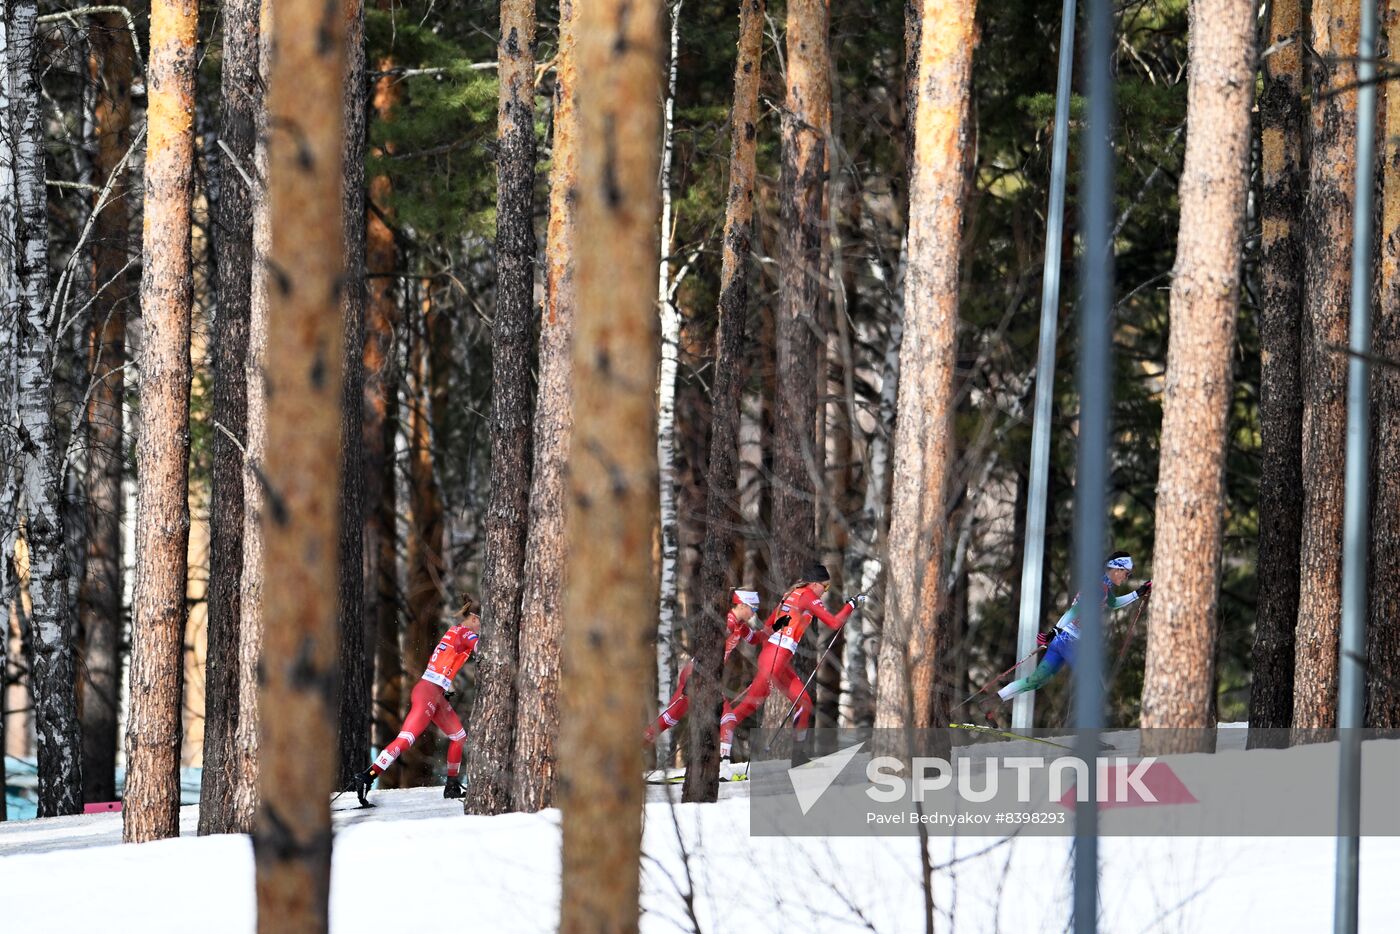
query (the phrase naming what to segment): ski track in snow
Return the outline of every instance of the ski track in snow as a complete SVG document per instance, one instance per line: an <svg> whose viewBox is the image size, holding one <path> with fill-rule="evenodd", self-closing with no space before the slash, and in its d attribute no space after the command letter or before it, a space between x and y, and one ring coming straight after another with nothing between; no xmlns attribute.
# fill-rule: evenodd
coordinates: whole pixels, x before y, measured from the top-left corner
<svg viewBox="0 0 1400 934"><path fill-rule="evenodd" d="M780 839L749 837L746 783L730 783L717 805L669 805L677 786L650 786L644 839L643 932L768 928L777 922L796 930L906 932L923 930L917 840L909 837ZM467 818L435 788L374 792L378 808L364 811L337 801L331 928L337 934L401 929L420 908L427 889L460 884L466 905L451 911L452 923L483 931L548 932L558 927L559 812ZM100 930L105 934L177 932L248 934L255 929L252 846L247 836L194 837L195 807L182 809L182 838L135 846L119 846L121 816L105 814L0 825L0 896L6 930L28 933ZM1331 838L1143 839L1102 839L1101 930L1108 932L1317 932L1330 928L1335 843ZM935 892L939 931L1061 932L1071 911L1068 839L933 838L934 863L963 860L937 873ZM1362 931L1385 931L1400 911L1400 840L1368 838L1362 842Z"/></svg>

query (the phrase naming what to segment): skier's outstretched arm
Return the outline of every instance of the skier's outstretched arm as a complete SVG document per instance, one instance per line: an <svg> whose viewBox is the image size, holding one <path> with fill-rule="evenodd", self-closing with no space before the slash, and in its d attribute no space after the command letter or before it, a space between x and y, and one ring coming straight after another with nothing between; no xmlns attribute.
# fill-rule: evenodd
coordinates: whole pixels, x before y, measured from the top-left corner
<svg viewBox="0 0 1400 934"><path fill-rule="evenodd" d="M855 608L855 601L848 601L837 614L830 613L821 601L813 598L808 600L804 608L830 628L838 629L844 625Z"/></svg>

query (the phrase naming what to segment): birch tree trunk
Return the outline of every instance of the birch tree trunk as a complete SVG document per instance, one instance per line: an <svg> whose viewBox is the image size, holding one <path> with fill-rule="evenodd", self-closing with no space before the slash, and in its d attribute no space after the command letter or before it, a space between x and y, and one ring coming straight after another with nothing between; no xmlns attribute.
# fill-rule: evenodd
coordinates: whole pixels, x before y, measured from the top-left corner
<svg viewBox="0 0 1400 934"><path fill-rule="evenodd" d="M123 412L126 321L129 301L128 264L129 189L123 172L113 179L131 143L131 85L134 75L133 50L124 17L109 12L93 18L90 36L96 97L94 105L96 148L93 170L99 185L112 178L111 192L104 203L100 195L94 201L93 255L94 300L89 338L89 371L94 383L85 415L87 437L85 558L79 598L80 629L83 635L85 675L80 702L82 724L84 797L85 801L114 801L122 623L122 475L125 462Z"/></svg>
<svg viewBox="0 0 1400 934"><path fill-rule="evenodd" d="M126 740L127 776L124 812L124 842L139 842L179 835L179 756L183 686L182 645L186 620L186 580L189 527L188 483L191 287L191 203L193 171L193 127L198 4L192 0L158 0L153 4L148 72L148 130L145 187L142 294L141 429L137 447L139 478L137 530L137 572L133 612L130 708Z"/></svg>
<svg viewBox="0 0 1400 934"><path fill-rule="evenodd" d="M780 191L781 234L777 323L777 386L775 418L773 535L776 540L777 577L787 586L816 558L815 505L822 453L816 448L818 334L826 297L822 258L824 203L826 192L826 147L830 115L828 0L789 0L786 25L787 95L782 118L782 165Z"/></svg>
<svg viewBox="0 0 1400 934"><path fill-rule="evenodd" d="M1372 519L1372 578L1378 585L1371 589L1368 637L1366 727L1377 729L1400 729L1400 594L1395 590L1400 584L1400 479L1393 468L1400 456L1400 375L1389 368L1377 368L1373 383L1373 416L1375 449L1373 454L1374 500ZM1400 92L1392 82L1385 83L1385 93L1382 171L1383 193L1379 272L1379 301L1374 325L1373 352L1388 359L1400 359ZM1384 7L1384 27L1390 55L1400 53L1400 2L1389 0Z"/></svg>
<svg viewBox="0 0 1400 934"><path fill-rule="evenodd" d="M528 648L520 657L511 799L515 808L531 812L549 806L553 800L557 762L562 591L566 549L564 522L565 472L572 429L572 339L575 301L574 259L578 161L576 95L576 11L572 0L561 0L555 91L549 213L546 249L547 303L540 324L539 383L534 420L533 459L520 620L520 645Z"/></svg>
<svg viewBox="0 0 1400 934"><path fill-rule="evenodd" d="M660 708L666 707L673 688L672 679L678 604L679 519L677 510L676 451L676 385L681 334L681 316L670 295L670 256L673 239L671 177L674 147L674 106L676 87L680 12L683 0L673 0L669 7L669 55L667 61L667 84L663 107L660 182L661 212L657 303L661 335L661 359L659 373L657 454L659 478L660 590L659 617L656 645L658 702ZM658 739L658 748L664 747L666 738Z"/></svg>
<svg viewBox="0 0 1400 934"><path fill-rule="evenodd" d="M261 719L260 809L254 836L259 932L312 932L328 930L331 850L329 799L336 773L340 558L337 522L343 402L345 233L343 157L346 146L343 105L346 68L345 18L341 7L305 0L278 0L272 5L276 43L267 100L272 133L268 141L272 252L267 263L270 280L268 383L266 478L270 522L266 539L265 594L266 633L260 708L277 714Z"/></svg>
<svg viewBox="0 0 1400 934"><path fill-rule="evenodd" d="M931 690L941 650L937 621L946 601L943 583L947 521L945 503L952 452L953 375L955 367L960 245L969 127L971 64L975 43L974 0L923 0L917 76L918 100L911 171L907 271L904 293L905 316L900 348L898 406L893 449L893 477L884 634L879 654L876 727L926 727L947 722L948 698Z"/></svg>
<svg viewBox="0 0 1400 934"><path fill-rule="evenodd" d="M693 668L688 685L692 702L689 713L690 749L683 795L685 801L717 801L719 762L717 741L722 690L728 579L734 551L735 533L741 520L737 482L740 413L739 406L744 379L743 353L748 310L748 278L756 168L758 90L761 72L762 36L765 13L763 0L740 0L738 49L735 71L730 164L718 311L709 462L706 480L706 510L700 594L703 603L694 637Z"/></svg>
<svg viewBox="0 0 1400 934"><path fill-rule="evenodd" d="M345 25L345 74L344 81L342 221L344 230L345 272L341 299L344 351L341 412L341 463L338 621L342 686L338 707L339 747L338 787L347 787L369 758L373 653L366 635L365 608L365 469L362 439L364 419L364 364L366 297L365 157L366 113L366 61L363 0L347 0L342 7Z"/></svg>
<svg viewBox="0 0 1400 934"><path fill-rule="evenodd" d="M15 393L20 507L29 559L31 666L30 682L36 723L39 783L39 817L78 813L82 804L80 733L75 692L73 648L69 636L69 574L63 516L63 491L54 407L55 322L49 321L47 202L36 2L10 0L5 9L6 30L3 62L10 83L4 96L11 115L2 158L12 166L11 187L0 192L0 199L13 201L13 226L0 231L0 238L13 240L11 267L18 342Z"/></svg>
<svg viewBox="0 0 1400 934"><path fill-rule="evenodd" d="M657 364L656 274L658 262L656 234L661 41L658 0L597 0L579 8L579 115L581 136L578 228L590 234L579 241L577 334L574 349L574 438L570 472L569 553L564 610L567 663L562 672L561 776L562 848L561 932L637 931L642 794L642 747L637 738L647 713L648 634L654 629L658 592L651 557L657 519L656 396L650 377Z"/></svg>
<svg viewBox="0 0 1400 934"><path fill-rule="evenodd" d="M1268 43L1275 50L1263 59L1264 85L1259 101L1262 159L1261 199L1262 235L1260 262L1261 301L1260 314L1261 368L1259 410L1260 443L1258 601L1252 657L1253 680L1250 691L1249 720L1252 729L1287 729L1293 716L1294 633L1298 620L1300 567L1299 562L1303 515L1301 346L1303 286L1302 214L1306 171L1304 148L1305 111L1302 97L1304 80L1303 15L1301 0L1273 0L1269 6ZM1254 733L1251 742L1264 734Z"/></svg>
<svg viewBox="0 0 1400 934"><path fill-rule="evenodd" d="M231 832L239 722L239 658L244 562L244 445L247 434L247 352L252 283L254 276L253 217L256 195L239 171L252 177L257 128L257 101L252 92L258 81L258 0L225 0L223 14L223 54L221 66L220 141L226 148L219 161L219 197L215 205L215 239L218 300L211 343L214 372L213 402L215 422L210 513L210 567L203 759L199 820L200 834Z"/></svg>
<svg viewBox="0 0 1400 934"><path fill-rule="evenodd" d="M498 51L499 79L497 185L497 306L492 339L491 490L486 522L486 562L483 571L483 626L477 695L471 719L474 737L467 756L468 787L464 806L469 813L500 813L510 809L512 751L516 721L516 680L518 676L522 578L529 511L531 416L530 352L536 243L533 226L533 193L535 176L534 97L535 0L501 0L501 38Z"/></svg>
<svg viewBox="0 0 1400 934"><path fill-rule="evenodd" d="M1240 271L1245 222L1255 66L1255 0L1194 0L1190 7L1187 136L1179 196L1181 218L1171 290L1171 314L1156 512L1155 570L1160 589L1150 607L1141 727L1203 729L1214 725L1214 671L1224 503L1224 473L1232 383L1231 367L1240 287Z"/></svg>
<svg viewBox="0 0 1400 934"><path fill-rule="evenodd" d="M1293 727L1302 730L1331 728L1335 725L1338 676L1344 468L1346 357L1331 348L1346 345L1350 286L1350 250L1353 203L1356 119L1355 58L1358 52L1359 11L1356 5L1334 0L1316 0L1311 10L1312 47L1317 53L1312 76L1312 140L1305 217L1304 281L1302 466L1305 478L1300 562L1301 576L1296 640Z"/></svg>
<svg viewBox="0 0 1400 934"><path fill-rule="evenodd" d="M268 141L270 120L264 90L270 77L272 37L272 4L264 1L258 14L258 82L249 89L253 96L255 125L254 162L262 196L255 199L252 208L252 258L248 345L245 368L247 435L244 463L243 591L238 650L238 715L236 735L230 832L251 833L255 824L258 797L259 729L259 668L263 637L264 530L262 525L264 461L267 444L266 352L269 298L268 258L271 253L271 220L265 186L269 167Z"/></svg>

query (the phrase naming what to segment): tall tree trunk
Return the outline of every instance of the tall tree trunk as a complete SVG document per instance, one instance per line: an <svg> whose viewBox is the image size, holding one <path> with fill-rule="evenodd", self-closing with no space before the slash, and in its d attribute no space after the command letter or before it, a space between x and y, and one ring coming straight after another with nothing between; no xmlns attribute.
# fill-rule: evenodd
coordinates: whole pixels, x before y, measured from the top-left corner
<svg viewBox="0 0 1400 934"><path fill-rule="evenodd" d="M821 453L816 446L817 380L818 334L827 293L822 265L824 204L826 193L826 145L830 116L828 0L790 0L786 13L787 95L782 118L782 162L780 196L781 231L777 328L777 385L774 448L774 513L772 534L777 544L777 576L787 587L817 555L815 535L815 499Z"/></svg>
<svg viewBox="0 0 1400 934"><path fill-rule="evenodd" d="M12 227L0 231L0 238L12 241L10 265L18 342L15 393L21 509L29 560L31 659L30 681L38 740L39 816L78 813L82 803L80 736L75 690L73 648L69 636L69 573L63 515L62 454L57 439L54 384L55 336L48 320L48 223L36 2L13 0L3 10L6 27L3 64L9 75L3 102L10 112L2 159L11 165L10 187L0 192L0 199L13 201Z"/></svg>
<svg viewBox="0 0 1400 934"><path fill-rule="evenodd" d="M395 332L399 322L398 251L393 230L392 184L388 175L382 172L370 179L366 217L368 293L364 354L364 413L363 435L366 500L365 549L366 553L365 616L375 648L375 706L373 716L375 748L383 749L396 736L401 699L388 685L401 687L397 598L397 516L393 457L396 432L397 380ZM375 80L372 104L376 122L391 122L402 97L402 80L386 73L396 67L392 57L383 57L375 64L380 76ZM389 10L390 0L377 0L377 9Z"/></svg>
<svg viewBox="0 0 1400 934"><path fill-rule="evenodd" d="M340 679L339 635L340 539L337 527L343 396L345 255L342 251L346 222L343 199L345 23L342 7L306 0L277 0L273 7L276 54L272 62L267 104L272 132L268 142L272 252L268 259L270 288L268 364L266 491L270 517L265 544L265 637L260 708L277 714L261 719L260 807L253 842L256 867L259 932L328 930L331 851L329 797L336 775L337 695Z"/></svg>
<svg viewBox="0 0 1400 934"><path fill-rule="evenodd" d="M920 727L947 722L949 698L932 690L940 652L938 619L946 600L943 584L946 530L945 500L952 455L953 374L955 366L962 209L964 203L972 54L976 42L973 0L923 0L917 76L918 100L911 172L905 315L900 348L898 406L893 452L893 477L884 635L879 654L876 725Z"/></svg>
<svg viewBox="0 0 1400 934"><path fill-rule="evenodd" d="M702 607L694 637L692 674L688 684L692 703L689 715L690 752L683 796L686 801L715 801L718 793L718 713L722 702L724 626L729 572L741 516L737 483L740 411L739 406L744 379L743 356L748 309L748 278L756 168L758 87L760 83L764 0L740 0L740 25L735 73L730 166L719 297L709 461L706 483L705 532L700 590Z"/></svg>
<svg viewBox="0 0 1400 934"><path fill-rule="evenodd" d="M200 834L231 832L239 717L239 656L244 566L244 441L247 435L247 393L248 331L254 270L253 217L255 196L242 174L252 175L257 129L257 100L251 94L258 81L258 0L224 0L220 141L226 149L219 162L219 198L215 205L215 238L218 303L213 325L214 411L212 486L210 508L210 572L203 759L199 822Z"/></svg>
<svg viewBox="0 0 1400 934"><path fill-rule="evenodd" d="M179 757L183 684L182 647L186 618L186 580L189 525L188 487L191 301L191 204L193 169L193 127L198 4L192 0L158 0L153 4L148 72L148 141L146 159L142 289L141 428L137 447L139 478L136 550L139 555L134 599L129 714L126 740L127 776L124 815L124 841L139 842L179 835Z"/></svg>
<svg viewBox="0 0 1400 934"><path fill-rule="evenodd" d="M262 523L264 505L263 468L267 444L267 375L266 360L269 295L268 257L271 253L271 220L267 196L258 197L253 204L253 253L248 342L245 371L247 435L244 463L243 594L239 638L239 711L235 748L233 808L230 830L251 834L255 824L258 796L260 663L263 637L264 528ZM254 155L257 179L262 180L264 194L269 164L268 142L270 121L264 89L268 86L272 54L272 4L263 2L259 14L258 63L259 80L253 88L256 128Z"/></svg>
<svg viewBox="0 0 1400 934"><path fill-rule="evenodd" d="M338 707L339 747L339 787L347 787L369 758L373 654L366 636L365 609L365 470L362 440L364 417L364 365L366 298L365 156L366 68L363 0L349 0L342 5L345 28L345 59L342 167L344 172L342 198L345 257L344 286L341 291L344 350L341 414L341 462L338 621L342 686Z"/></svg>
<svg viewBox="0 0 1400 934"><path fill-rule="evenodd" d="M534 100L535 0L501 0L501 37L498 50L499 83L497 188L497 306L492 339L491 490L486 519L486 562L483 571L483 625L478 690L472 716L473 738L467 760L468 785L465 809L472 813L500 813L510 808L512 750L515 731L522 581L529 509L531 420L530 347L532 333L535 248L533 197L535 174Z"/></svg>
<svg viewBox="0 0 1400 934"><path fill-rule="evenodd" d="M515 808L531 812L550 805L554 794L559 726L558 686L562 632L560 616L566 548L564 533L565 471L572 429L572 339L575 301L574 281L575 211L578 166L576 94L576 11L572 0L561 0L555 91L549 218L546 248L547 301L540 327L538 398L535 409L529 519L522 589L519 645L526 647L520 658L511 799Z"/></svg>
<svg viewBox="0 0 1400 934"><path fill-rule="evenodd" d="M659 107L662 45L659 0L597 0L579 7L579 113L581 136L578 229L589 234L579 241L577 333L573 350L575 423L570 475L567 586L564 602L566 664L562 674L561 774L562 848L561 930L566 934L600 931L626 932L638 930L639 865L643 795L641 744L636 740L646 717L648 672L652 659L647 640L655 625L658 588L651 557L657 519L656 396L649 377L658 363L656 311Z"/></svg>
<svg viewBox="0 0 1400 934"><path fill-rule="evenodd" d="M441 377L435 366L433 345L439 343L442 312L434 308L425 282L420 302L421 319L415 326L408 368L413 372L411 410L409 417L409 496L411 519L407 547L407 589L408 625L402 644L403 688L405 695L426 667L431 650L440 634L444 599L444 536L443 503L435 469L433 395ZM426 784L433 776L436 736L429 730L403 755L399 781L408 787ZM408 707L406 695L400 722Z"/></svg>
<svg viewBox="0 0 1400 934"><path fill-rule="evenodd" d="M1155 572L1161 589L1151 607L1141 719L1143 728L1204 728L1213 726L1214 660L1224 510L1224 473L1232 383L1231 368L1240 285L1240 271L1245 222L1255 59L1255 0L1194 0L1190 8L1187 138L1179 195L1181 219L1171 289L1171 315L1156 513Z"/></svg>
<svg viewBox="0 0 1400 934"><path fill-rule="evenodd" d="M1370 595L1371 608L1368 632L1366 727L1381 729L1400 729L1400 581L1400 478L1392 467L1400 456L1400 374L1389 368L1377 368L1373 384L1373 420L1375 435L1373 466L1375 497L1372 518L1372 578L1376 584ZM1400 92L1392 81L1384 84L1385 94L1382 172L1383 192L1378 309L1374 326L1374 353L1393 360L1400 357ZM1400 53L1400 0L1389 0L1384 7L1384 23L1389 55Z"/></svg>
<svg viewBox="0 0 1400 934"><path fill-rule="evenodd" d="M658 382L658 424L657 449L659 480L660 600L656 646L658 699L661 709L669 702L676 649L679 578L679 519L677 507L676 446L676 409L677 379L681 334L681 315L671 296L670 256L673 240L671 177L674 148L674 108L678 65L679 17L683 0L670 0L668 12L669 40L661 138L660 193L661 197L660 250L657 302L661 335L661 359ZM657 745L665 745L664 736Z"/></svg>
<svg viewBox="0 0 1400 934"><path fill-rule="evenodd" d="M1305 478L1300 563L1301 574L1295 661L1295 686L1292 724L1295 729L1328 729L1336 724L1344 467L1346 358L1333 348L1347 344L1356 124L1355 59L1358 52L1359 9L1354 5L1334 0L1314 0L1311 19L1312 47L1320 57L1314 61L1310 177L1305 214L1306 236L1304 305L1302 463Z"/></svg>
<svg viewBox="0 0 1400 934"><path fill-rule="evenodd" d="M1252 658L1253 679L1249 698L1249 722L1252 729L1287 729L1293 714L1294 633L1298 615L1303 502L1302 445L1301 319L1303 270L1302 217L1305 178L1304 137L1306 118L1302 96L1304 79L1303 18L1302 0L1274 0L1269 5L1268 43L1275 50L1263 60L1264 86L1259 100L1262 158L1261 202L1260 313L1261 366L1259 412L1261 443L1259 501L1258 603Z"/></svg>
<svg viewBox="0 0 1400 934"><path fill-rule="evenodd" d="M123 16L108 13L94 19L91 37L96 96L94 118L97 149L93 170L99 185L112 178L112 191L104 204L98 196L93 233L93 280L95 290L89 360L90 377L95 381L85 414L88 442L86 476L86 553L79 602L85 673L81 700L84 800L109 801L116 797L115 776L122 620L122 479L125 445L123 420L126 317L128 306L128 189L124 173L113 179L131 143L131 85L134 75L133 49Z"/></svg>

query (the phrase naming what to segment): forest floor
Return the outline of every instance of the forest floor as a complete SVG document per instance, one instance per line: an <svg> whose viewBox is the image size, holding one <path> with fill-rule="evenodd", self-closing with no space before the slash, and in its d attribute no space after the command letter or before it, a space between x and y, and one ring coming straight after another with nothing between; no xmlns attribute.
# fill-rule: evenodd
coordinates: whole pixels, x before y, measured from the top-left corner
<svg viewBox="0 0 1400 934"><path fill-rule="evenodd" d="M914 932L923 930L924 892L916 837L780 838L750 836L747 782L722 785L722 800L712 805L671 805L665 798L676 786L650 786L643 846L643 932L765 930ZM374 792L374 810L360 810L340 798L337 811L332 892L332 930L338 934L403 929L416 916L478 931L551 932L557 928L560 831L558 811L467 818L435 788ZM195 808L182 812L182 838L121 847L119 813L0 824L0 914L7 930L28 934L79 930L250 934L254 929L253 855L247 836L194 837ZM1335 841L1330 838L1108 838L1101 840L1101 930L1115 932L1314 932L1330 929ZM937 867L934 897L939 932L1065 931L1070 912L1070 840L1061 838L934 837L929 854ZM1361 850L1361 931L1391 930L1400 910L1400 838L1365 838Z"/></svg>

